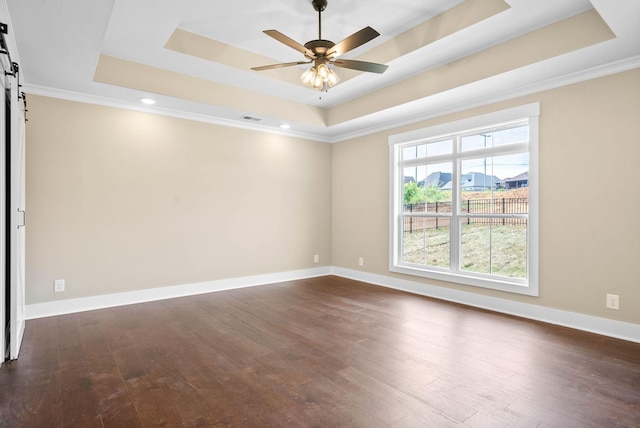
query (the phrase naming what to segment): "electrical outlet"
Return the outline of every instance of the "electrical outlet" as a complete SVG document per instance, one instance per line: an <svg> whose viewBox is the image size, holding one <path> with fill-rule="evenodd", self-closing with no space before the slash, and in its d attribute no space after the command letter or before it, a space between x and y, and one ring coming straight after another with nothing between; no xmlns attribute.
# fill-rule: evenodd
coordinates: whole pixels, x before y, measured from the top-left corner
<svg viewBox="0 0 640 428"><path fill-rule="evenodd" d="M314 255L314 263L319 263L319 255Z"/></svg>
<svg viewBox="0 0 640 428"><path fill-rule="evenodd" d="M54 280L54 290L56 293L59 292L64 292L65 290L65 281L64 279Z"/></svg>
<svg viewBox="0 0 640 428"><path fill-rule="evenodd" d="M359 258L358 262L359 266L364 266L364 259L363 257L359 257Z"/></svg>
<svg viewBox="0 0 640 428"><path fill-rule="evenodd" d="M609 309L619 310L619 295L611 294L607 294L606 297L606 307Z"/></svg>

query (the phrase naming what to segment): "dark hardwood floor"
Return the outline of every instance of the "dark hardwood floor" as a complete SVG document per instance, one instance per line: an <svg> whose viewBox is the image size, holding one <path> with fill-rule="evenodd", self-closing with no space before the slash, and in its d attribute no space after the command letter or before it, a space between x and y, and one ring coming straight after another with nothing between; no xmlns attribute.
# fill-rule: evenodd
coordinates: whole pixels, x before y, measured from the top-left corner
<svg viewBox="0 0 640 428"><path fill-rule="evenodd" d="M640 344L610 338L480 310L331 276L28 321L20 359L0 367L0 425L4 427L395 427L640 427Z"/></svg>

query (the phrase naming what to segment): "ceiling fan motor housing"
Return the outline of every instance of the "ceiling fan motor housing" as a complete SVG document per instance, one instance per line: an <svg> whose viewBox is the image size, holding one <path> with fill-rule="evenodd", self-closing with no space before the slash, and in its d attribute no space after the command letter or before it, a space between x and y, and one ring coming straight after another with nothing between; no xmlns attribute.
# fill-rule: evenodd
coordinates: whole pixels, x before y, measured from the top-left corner
<svg viewBox="0 0 640 428"><path fill-rule="evenodd" d="M331 41L327 40L313 40L308 42L303 46L314 53L316 57L321 57L325 56L327 51L335 45L335 43ZM315 59L306 55L304 56L310 60Z"/></svg>

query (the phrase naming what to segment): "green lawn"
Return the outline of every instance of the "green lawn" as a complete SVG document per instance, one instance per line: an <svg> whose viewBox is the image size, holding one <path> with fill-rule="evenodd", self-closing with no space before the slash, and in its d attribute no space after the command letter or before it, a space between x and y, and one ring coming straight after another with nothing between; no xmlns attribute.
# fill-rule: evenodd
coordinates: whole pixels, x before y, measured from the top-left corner
<svg viewBox="0 0 640 428"><path fill-rule="evenodd" d="M526 225L490 225L471 224L462 226L462 234L461 269L465 271L491 274L514 278L526 278ZM429 229L405 233L404 238L403 258L405 262L449 268L449 230L446 226L439 229Z"/></svg>

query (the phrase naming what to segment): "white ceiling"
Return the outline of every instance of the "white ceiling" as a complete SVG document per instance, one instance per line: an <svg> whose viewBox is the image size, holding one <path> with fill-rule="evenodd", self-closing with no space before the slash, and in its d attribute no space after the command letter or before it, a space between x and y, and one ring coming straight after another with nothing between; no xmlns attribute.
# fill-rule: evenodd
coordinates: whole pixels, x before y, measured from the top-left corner
<svg viewBox="0 0 640 428"><path fill-rule="evenodd" d="M325 93L316 92L297 82L278 79L266 72L257 72L167 49L165 45L177 28L238 49L228 55L257 54L282 62L303 60L302 55L262 33L266 29L276 29L302 44L317 37L317 15L309 0L237 0L233 1L187 0L4 0L8 9L10 30L15 36L18 52L12 54L20 65L24 90L29 93L155 112L234 126L251 127L331 142L459 109L463 105L476 105L640 66L640 0L505 0L507 9L409 52L404 52L388 62L389 68L385 74L356 73ZM594 8L615 35L612 39L476 80L467 84L396 103L379 111L358 115L333 125L297 122L275 108L267 114L256 114L251 102L233 108L223 103L210 103L94 81L98 60L105 55L221 84L231 88L329 110L431 70L584 12ZM396 0L392 2L379 0L330 0L323 15L323 37L337 42L369 24L382 35L343 57L352 58L383 49L385 43L440 14L462 4L464 0ZM138 100L147 94L158 101L153 107L142 106ZM263 121L254 124L240 118L245 115L259 116ZM289 131L281 131L277 126L285 121L293 126Z"/></svg>

